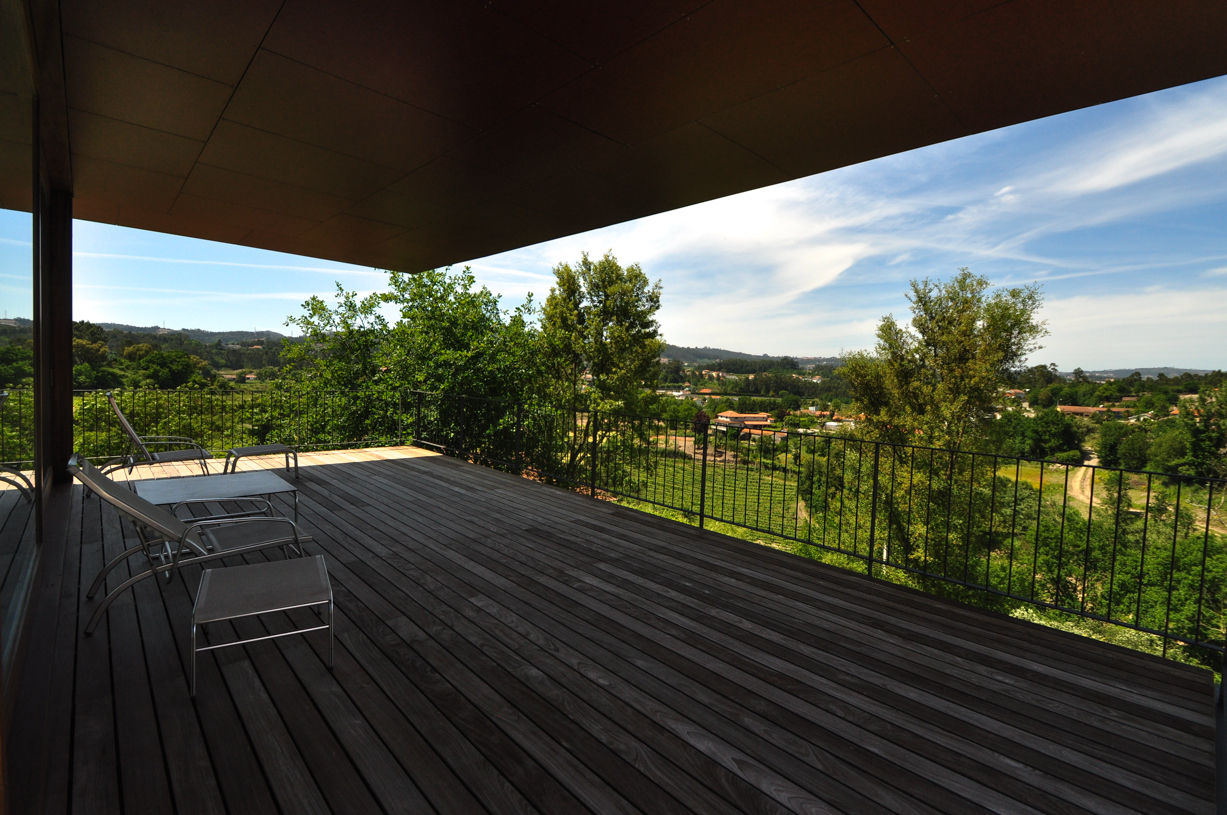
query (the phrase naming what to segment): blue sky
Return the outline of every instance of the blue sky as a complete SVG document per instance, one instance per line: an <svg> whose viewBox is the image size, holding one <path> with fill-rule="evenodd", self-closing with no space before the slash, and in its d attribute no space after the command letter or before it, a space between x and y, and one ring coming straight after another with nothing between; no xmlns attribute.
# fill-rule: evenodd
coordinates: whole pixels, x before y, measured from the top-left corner
<svg viewBox="0 0 1227 815"><path fill-rule="evenodd" d="M512 307L530 291L543 300L557 263L611 250L623 264L637 263L663 287L661 330L668 342L780 355L829 355L872 346L874 328L884 313L906 320L908 280L949 277L964 265L998 285L1041 284L1049 336L1031 361L1065 369L1167 366L1227 369L1227 78L1220 78L939 145L462 264ZM77 221L74 229L75 319L217 329L278 329L310 294L329 294L336 281L362 292L382 289L386 276L376 270ZM11 317L29 314L28 297L20 287L29 270L28 216L0 211L0 308Z"/></svg>

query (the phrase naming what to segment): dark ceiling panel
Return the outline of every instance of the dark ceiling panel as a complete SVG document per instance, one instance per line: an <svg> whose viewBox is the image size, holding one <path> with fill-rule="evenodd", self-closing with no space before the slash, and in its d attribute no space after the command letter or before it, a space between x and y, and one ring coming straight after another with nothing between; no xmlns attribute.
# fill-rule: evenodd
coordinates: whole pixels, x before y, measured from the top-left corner
<svg viewBox="0 0 1227 815"><path fill-rule="evenodd" d="M231 224L249 231L255 230L277 233L289 236L299 236L318 226L318 222L294 217L281 212L249 205L225 202L184 193L178 195L171 212L174 217L186 221L203 220L216 223Z"/></svg>
<svg viewBox="0 0 1227 815"><path fill-rule="evenodd" d="M416 270L525 245L1046 115L1227 73L1227 4L1221 0L1009 0L955 0L941 4L870 0L787 1L695 0L454 0L446 2L280 0L37 2L35 40L50 46L39 63L43 154L53 183L73 187L76 215L114 223L365 264ZM15 98L0 76L0 194L7 205L30 180ZM63 42L66 78L59 84L56 44Z"/></svg>
<svg viewBox="0 0 1227 815"><path fill-rule="evenodd" d="M349 156L229 121L221 121L200 158L201 163L350 199L359 199L385 186L397 177L397 171Z"/></svg>
<svg viewBox="0 0 1227 815"><path fill-rule="evenodd" d="M132 206L133 210L163 212L169 212L180 189L181 181L178 177L76 154L73 161L74 177L74 208L88 201L95 211L113 210L113 214L106 221L114 223L126 223L121 217L125 207Z"/></svg>
<svg viewBox="0 0 1227 815"><path fill-rule="evenodd" d="M71 144L75 154L108 160L115 163L181 177L187 176L204 145L204 142L77 110L69 110Z"/></svg>
<svg viewBox="0 0 1227 815"><path fill-rule="evenodd" d="M519 21L526 27L559 44L593 65L606 62L616 55L660 31L706 4L711 0L658 0L654 2L629 2L625 0L540 0L536 2L521 2L493 5L494 12Z"/></svg>
<svg viewBox="0 0 1227 815"><path fill-rule="evenodd" d="M963 135L952 115L895 49L879 52L705 119L705 123L735 142L747 147L783 169L789 177L811 174Z"/></svg>
<svg viewBox="0 0 1227 815"><path fill-rule="evenodd" d="M346 199L288 184L273 181L204 164L197 164L184 184L183 193L235 204L243 204L282 212L295 217L320 222L342 211L348 203Z"/></svg>
<svg viewBox="0 0 1227 815"><path fill-rule="evenodd" d="M544 100L542 104L564 116L624 144L633 144L798 81L888 46L886 39L854 3L845 0L823 3L769 2L749 4L735 0L717 0L618 57L609 64Z"/></svg>
<svg viewBox="0 0 1227 815"><path fill-rule="evenodd" d="M208 137L230 96L231 88L224 84L75 38L65 37L66 83L70 108L202 141Z"/></svg>
<svg viewBox="0 0 1227 815"><path fill-rule="evenodd" d="M1222 74L1227 66L1227 2L1184 2L1156 3L1145 0L1085 0L1073 4L1062 0L1034 0L997 5L951 26L939 26L915 35L899 47L973 133L1120 98L1124 86L1134 95L1152 91L1195 78Z"/></svg>
<svg viewBox="0 0 1227 815"><path fill-rule="evenodd" d="M406 170L422 165L470 134L468 130L447 120L403 102L275 54L261 52L225 111L226 119L390 167Z"/></svg>
<svg viewBox="0 0 1227 815"><path fill-rule="evenodd" d="M129 0L121 3L81 1L62 3L64 33L108 46L112 49L195 74L232 86L237 83L282 3L278 0Z"/></svg>
<svg viewBox="0 0 1227 815"><path fill-rule="evenodd" d="M288 0L263 47L478 130L534 101L590 68L588 64L552 41L491 10L486 3L457 0L447 3L406 3L395 0L367 0L330 4L307 0Z"/></svg>

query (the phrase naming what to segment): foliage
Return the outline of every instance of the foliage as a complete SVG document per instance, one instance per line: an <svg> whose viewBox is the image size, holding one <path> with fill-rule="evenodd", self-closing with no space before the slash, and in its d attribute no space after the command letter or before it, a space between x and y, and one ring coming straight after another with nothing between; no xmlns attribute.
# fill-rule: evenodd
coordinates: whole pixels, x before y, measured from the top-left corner
<svg viewBox="0 0 1227 815"><path fill-rule="evenodd" d="M555 282L544 304L541 316L542 357L555 404L583 405L606 411L638 408L644 386L655 384L662 345L655 316L660 306L660 283L651 284L638 264L622 267L610 252L595 262L585 252L574 266L563 262L554 268Z"/></svg>
<svg viewBox="0 0 1227 815"><path fill-rule="evenodd" d="M437 270L408 275L397 272L390 273L390 291L381 295L381 303L395 307L399 319L388 332L379 359L385 380L399 388L453 393L480 398L515 394L523 397L535 385L536 354L527 316L532 310L531 302L506 315L500 308L499 298L483 286L478 289L470 268L459 271Z"/></svg>
<svg viewBox="0 0 1227 815"><path fill-rule="evenodd" d="M991 417L1000 394L1026 356L1037 348L1037 340L1047 332L1035 317L1042 300L1037 286L1014 287L989 294L990 282L963 269L950 282L912 281L910 298L912 315L911 328L902 326L890 315L884 317L877 330L878 341L873 353L861 352L850 354L840 372L849 382L861 411L866 414L865 428L871 437L902 443L919 435L928 446L961 448L976 440Z"/></svg>
<svg viewBox="0 0 1227 815"><path fill-rule="evenodd" d="M1052 459L1059 455L1074 452L1078 461L1081 461L1081 436L1078 426L1068 417L1050 408L1037 410L1031 416L1016 410L1006 411L987 428L985 451L1011 456L1038 459Z"/></svg>
<svg viewBox="0 0 1227 815"><path fill-rule="evenodd" d="M563 262L554 268L555 282L541 310L540 333L542 388L547 403L570 411L572 429L561 452L560 467L570 481L584 469L591 450L636 443L634 439L614 431L617 426L636 433L633 425L616 425L614 414L639 411L646 402L645 388L654 387L659 370L658 361L663 346L655 316L660 306L660 283L651 284L638 264L622 267L610 252L594 262L585 252L574 266ZM586 411L582 423L578 418L579 411Z"/></svg>

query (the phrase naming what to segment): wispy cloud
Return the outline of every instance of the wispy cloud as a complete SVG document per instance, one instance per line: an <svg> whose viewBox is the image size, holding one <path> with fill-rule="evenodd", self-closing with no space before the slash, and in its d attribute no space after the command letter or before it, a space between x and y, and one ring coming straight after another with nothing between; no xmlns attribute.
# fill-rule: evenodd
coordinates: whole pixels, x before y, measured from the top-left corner
<svg viewBox="0 0 1227 815"><path fill-rule="evenodd" d="M76 292L109 292L124 293L125 298L131 298L131 294L144 295L145 302L164 302L167 297L196 302L206 301L217 303L237 303L255 300L283 300L301 303L319 292L303 292L281 291L235 292L199 289L165 288L145 286L129 286L98 284L80 284L73 287Z"/></svg>
<svg viewBox="0 0 1227 815"><path fill-rule="evenodd" d="M284 264L257 263L242 261L233 261L204 258L192 258L157 256L85 251L73 251L74 258L90 258L132 261L174 265L211 266L216 267L317 273L340 277L354 277L387 280L387 273L379 270L366 270L337 267L327 267Z"/></svg>
<svg viewBox="0 0 1227 815"><path fill-rule="evenodd" d="M1102 192L1130 185L1227 156L1227 111L1223 104L1222 94L1216 91L1204 91L1177 98L1171 102L1155 102L1139 123L1128 125L1113 133L1099 135L1095 152L1084 155L1082 166L1065 177L1062 188L1074 194Z"/></svg>

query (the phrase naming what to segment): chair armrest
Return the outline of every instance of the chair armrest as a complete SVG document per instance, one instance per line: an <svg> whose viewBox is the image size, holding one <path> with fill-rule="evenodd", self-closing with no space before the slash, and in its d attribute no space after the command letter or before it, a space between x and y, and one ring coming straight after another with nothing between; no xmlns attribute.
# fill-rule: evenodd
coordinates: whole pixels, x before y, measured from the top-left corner
<svg viewBox="0 0 1227 815"><path fill-rule="evenodd" d="M193 447L204 450L203 446L191 439L185 437L163 436L154 436L152 437L142 437L141 442L147 446L172 446Z"/></svg>

